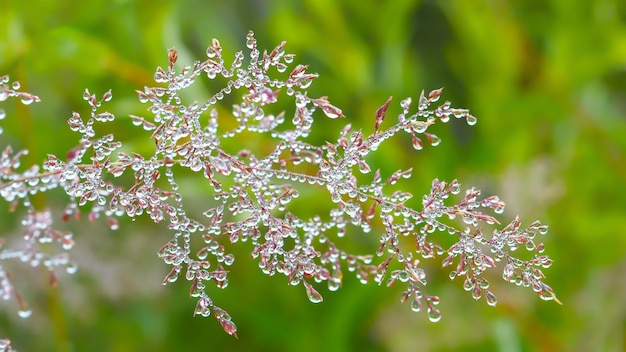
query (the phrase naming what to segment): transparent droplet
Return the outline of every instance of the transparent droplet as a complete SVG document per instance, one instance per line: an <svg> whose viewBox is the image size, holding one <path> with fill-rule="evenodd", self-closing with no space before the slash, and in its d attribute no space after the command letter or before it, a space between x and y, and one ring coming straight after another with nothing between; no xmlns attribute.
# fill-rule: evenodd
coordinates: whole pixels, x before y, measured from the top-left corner
<svg viewBox="0 0 626 352"><path fill-rule="evenodd" d="M428 310L428 316L430 321L432 322L436 322L440 321L442 316L439 310L433 307L429 307Z"/></svg>
<svg viewBox="0 0 626 352"><path fill-rule="evenodd" d="M226 254L224 257L224 264L228 266L232 265L235 259L235 257L231 254Z"/></svg>
<svg viewBox="0 0 626 352"><path fill-rule="evenodd" d="M32 315L32 310L28 309L18 310L18 316L20 316L22 318L27 318Z"/></svg>
<svg viewBox="0 0 626 352"><path fill-rule="evenodd" d="M253 37L249 36L246 42L246 46L250 49L253 49L255 45L255 41Z"/></svg>
<svg viewBox="0 0 626 352"><path fill-rule="evenodd" d="M311 79L304 79L299 82L299 84L300 88L305 89L309 87L311 85L312 81Z"/></svg>
<svg viewBox="0 0 626 352"><path fill-rule="evenodd" d="M477 118L471 115L468 114L465 116L467 124L471 126L476 124L477 122Z"/></svg>
<svg viewBox="0 0 626 352"><path fill-rule="evenodd" d="M497 299L495 295L490 291L485 291L484 293L487 304L491 306L495 306L497 303Z"/></svg>
<svg viewBox="0 0 626 352"><path fill-rule="evenodd" d="M30 105L34 100L33 96L29 95L23 95L21 99L22 104L26 105Z"/></svg>
<svg viewBox="0 0 626 352"><path fill-rule="evenodd" d="M71 264L66 267L66 272L69 274L73 274L77 272L78 268L78 266L74 264Z"/></svg>
<svg viewBox="0 0 626 352"><path fill-rule="evenodd" d="M323 299L320 293L315 290L310 284L304 281L303 281L309 300L313 303L319 303L323 301Z"/></svg>
<svg viewBox="0 0 626 352"><path fill-rule="evenodd" d="M331 278L332 279L328 280L328 289L331 291L336 291L340 288L341 284L340 280Z"/></svg>
<svg viewBox="0 0 626 352"><path fill-rule="evenodd" d="M471 277L467 277L464 282L463 288L465 289L463 290L469 291L473 289L474 289L475 285L473 281L469 278Z"/></svg>
<svg viewBox="0 0 626 352"><path fill-rule="evenodd" d="M411 310L415 312L417 312L421 311L422 305L421 300L417 297L415 297L411 302Z"/></svg>
<svg viewBox="0 0 626 352"><path fill-rule="evenodd" d="M17 90L19 90L21 87L21 85L19 81L14 81L12 84L12 89Z"/></svg>

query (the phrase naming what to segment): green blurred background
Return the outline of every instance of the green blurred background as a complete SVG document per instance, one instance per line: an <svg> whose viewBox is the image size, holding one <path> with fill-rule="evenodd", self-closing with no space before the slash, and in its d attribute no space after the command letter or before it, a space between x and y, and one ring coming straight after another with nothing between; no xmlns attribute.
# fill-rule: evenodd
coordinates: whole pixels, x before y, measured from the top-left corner
<svg viewBox="0 0 626 352"><path fill-rule="evenodd" d="M246 256L249 248L233 249L238 255L228 289L213 293L216 303L230 312L239 328L238 341L225 334L214 319L191 318L194 305L184 281L163 288L161 281L168 269L154 254L170 236L162 225L124 222L117 232L104 231L102 223L88 224L84 219L73 226L78 244L72 252L81 269L75 276L61 275L59 288L49 288L45 271L16 269L15 282L34 309L30 319L18 319L14 302L1 302L0 337L9 337L20 351L358 351L623 351L626 347L626 34L626 3L618 0L466 1L345 0L275 1L245 0L221 1L37 1L3 0L0 4L0 72L20 81L25 89L40 96L43 102L27 107L8 101L2 106L9 113L0 142L30 149L29 162L40 163L48 152L63 156L77 142L64 123L73 111L89 112L82 98L85 87L98 94L112 88L115 99L107 108L121 118L112 128L128 148L149 148L145 137L123 117L129 113L144 114L145 106L137 105L135 90L151 84L154 67L166 64L166 48L177 47L180 63L201 59L212 37L219 38L227 57L244 48L246 31L254 30L262 48L272 48L284 39L299 63L306 63L320 75L309 90L311 96L327 95L355 125L371 129L375 110L392 94L396 103L407 96L418 98L420 91L444 87L444 99L471 110L480 122L471 128L457 120L434 129L444 142L415 155L405 139L380 150L374 162L385 171L413 165L416 180L410 186L417 196L427 190L433 177L479 186L488 194L498 194L509 204L504 215L510 220L518 213L526 224L539 217L552 230L545 240L548 252L556 261L546 273L564 306L539 300L531 291L504 284L494 285L500 301L495 309L471 299L458 282L447 281L447 272L432 268L429 293L441 295L444 318L436 325L399 302L399 290L359 284L349 275L339 292L322 291L326 300L317 306L308 302L302 288L288 286L284 277L265 277ZM18 220L1 205L2 236L10 234ZM330 140L342 126L335 121L319 122ZM63 200L53 192L45 198L50 207Z"/></svg>

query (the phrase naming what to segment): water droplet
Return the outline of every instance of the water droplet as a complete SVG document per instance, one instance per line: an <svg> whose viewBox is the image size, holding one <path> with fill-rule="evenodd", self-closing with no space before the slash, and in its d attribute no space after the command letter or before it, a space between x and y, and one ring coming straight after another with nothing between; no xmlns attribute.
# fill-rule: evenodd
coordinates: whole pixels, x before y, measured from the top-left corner
<svg viewBox="0 0 626 352"><path fill-rule="evenodd" d="M436 322L440 321L442 316L439 310L433 307L429 307L428 310L428 316L430 321L432 322Z"/></svg>
<svg viewBox="0 0 626 352"><path fill-rule="evenodd" d="M482 291L480 287L479 286L475 286L472 291L472 297L476 300L480 299L482 295Z"/></svg>
<svg viewBox="0 0 626 352"><path fill-rule="evenodd" d="M309 87L311 85L312 81L311 79L304 79L299 82L299 87L303 89L305 89Z"/></svg>
<svg viewBox="0 0 626 352"><path fill-rule="evenodd" d="M475 285L473 281L470 277L467 277L464 282L463 288L465 289L463 290L469 291L473 289L474 289Z"/></svg>
<svg viewBox="0 0 626 352"><path fill-rule="evenodd" d="M21 87L21 85L19 81L14 81L12 84L12 89L17 90L19 90Z"/></svg>
<svg viewBox="0 0 626 352"><path fill-rule="evenodd" d="M468 114L465 116L467 124L471 126L475 125L477 122L477 118L469 114Z"/></svg>
<svg viewBox="0 0 626 352"><path fill-rule="evenodd" d="M224 257L224 264L228 266L232 265L235 259L235 257L231 254L226 254Z"/></svg>
<svg viewBox="0 0 626 352"><path fill-rule="evenodd" d="M287 65L283 63L278 63L276 66L276 70L277 68L278 72L282 72L281 73L286 71L287 67Z"/></svg>
<svg viewBox="0 0 626 352"><path fill-rule="evenodd" d="M27 318L32 314L32 310L28 309L18 310L18 315L22 318Z"/></svg>
<svg viewBox="0 0 626 352"><path fill-rule="evenodd" d="M328 280L328 289L331 291L336 291L340 288L341 284L341 280L332 278Z"/></svg>
<svg viewBox="0 0 626 352"><path fill-rule="evenodd" d="M250 49L253 49L255 45L255 42L254 37L250 36L249 36L246 42L246 46Z"/></svg>
<svg viewBox="0 0 626 352"><path fill-rule="evenodd" d="M485 291L484 293L487 304L491 306L495 306L497 303L497 299L495 295L490 291Z"/></svg>
<svg viewBox="0 0 626 352"><path fill-rule="evenodd" d="M420 298L416 296L411 302L411 310L415 312L417 312L421 311L422 305Z"/></svg>
<svg viewBox="0 0 626 352"><path fill-rule="evenodd" d="M69 274L73 274L77 272L78 268L78 266L74 264L69 264L66 268L66 272Z"/></svg>
<svg viewBox="0 0 626 352"><path fill-rule="evenodd" d="M303 281L309 300L313 303L319 303L323 301L321 294L314 289L311 284L310 284L305 281Z"/></svg>
<svg viewBox="0 0 626 352"><path fill-rule="evenodd" d="M34 97L30 95L22 95L21 100L22 104L27 105L29 105L34 102Z"/></svg>

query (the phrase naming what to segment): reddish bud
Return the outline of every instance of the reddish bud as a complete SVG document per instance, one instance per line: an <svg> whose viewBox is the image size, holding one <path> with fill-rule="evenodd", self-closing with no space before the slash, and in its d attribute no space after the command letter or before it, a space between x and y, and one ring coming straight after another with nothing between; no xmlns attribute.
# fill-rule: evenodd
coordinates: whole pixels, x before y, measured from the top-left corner
<svg viewBox="0 0 626 352"><path fill-rule="evenodd" d="M384 104L376 111L375 122L375 131L378 131L380 125L384 119L386 115L386 112L389 106L392 99L392 97L389 97L385 104Z"/></svg>

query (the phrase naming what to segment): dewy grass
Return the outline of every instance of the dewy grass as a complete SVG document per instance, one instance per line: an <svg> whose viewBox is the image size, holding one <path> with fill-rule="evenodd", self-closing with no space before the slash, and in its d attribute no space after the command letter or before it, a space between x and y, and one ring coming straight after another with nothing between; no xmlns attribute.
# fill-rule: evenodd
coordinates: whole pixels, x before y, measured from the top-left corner
<svg viewBox="0 0 626 352"><path fill-rule="evenodd" d="M269 275L283 274L290 285L302 285L311 303L324 300L313 284L326 283L330 291L339 290L346 269L364 283L404 286L402 301L409 301L412 311L426 311L431 322L440 320L439 297L426 294L427 276L419 262L440 260L443 267L451 267L449 278L461 280L474 299L483 298L492 307L497 301L483 272L501 267L503 280L534 289L541 299L558 301L551 287L544 283L542 270L552 264L537 236L546 234L548 228L536 220L524 228L518 218L499 228L504 203L497 196L483 197L475 187L462 192L459 182L433 180L430 192L422 197L420 208L407 205L414 194L402 190L389 191L389 185L411 177L411 170L402 170L386 175L367 161L383 142L407 134L418 151L427 143L438 146L440 139L428 130L432 124L460 119L473 126L477 119L466 110L452 107L449 101L436 106L443 89L400 101L401 113L395 118L387 118L391 97L372 115L373 133L369 135L347 123L336 139L317 146L306 141L318 118L343 119L342 111L324 97L310 97L306 90L317 76L306 65L293 65L294 55L285 53L285 42L270 51L260 51L252 31L247 36L248 55L238 51L227 65L219 41L214 39L206 52L208 58L183 67L177 65L177 52L170 48L166 68L157 67L154 77L157 85L136 91L140 102L148 106L145 116L130 116L131 122L155 144L153 156L118 152L122 144L113 134L99 135L94 126L118 118L102 108L112 97L110 90L99 97L86 89L83 97L92 110L87 117L74 112L68 120L69 128L80 135L77 145L65 157L49 156L42 166L35 165L22 172L19 159L26 151L13 152L7 145L0 160L0 195L15 209L21 206L28 210L22 221L25 245L20 249L1 248L0 261L16 259L34 266L43 265L50 270L51 282L56 284L55 269L63 266L70 274L77 269L67 254L74 244L71 233L54 229L50 211L35 210L28 197L59 187L69 197L62 221L84 210L92 221L103 216L112 230L119 227L117 218L147 216L157 223L165 222L173 237L158 250L158 255L170 269L162 284L177 281L181 276L190 283L190 295L197 300L194 315L215 317L227 333L236 336L237 328L226 311L216 305L209 294L209 287L226 288L234 256L225 250L225 242L246 246L263 273ZM191 216L176 175L182 168L198 175L212 192L203 219ZM327 194L331 206L322 213L300 217L290 204L310 187ZM348 253L335 244L338 238L375 229L379 244L375 253ZM187 103L180 93L200 79L218 79L225 84L205 101ZM0 85L0 102L15 96L25 104L40 101L35 95L19 91L19 84L3 76ZM9 274L0 265L0 288L3 299L17 298L21 316L29 316L29 309L12 285ZM235 140L243 134L264 140L263 150L226 150L221 141ZM40 251L39 244L49 242L59 243L58 255ZM273 113L272 107L278 100L291 102L292 108ZM453 236L455 243L445 248L437 236ZM125 184L119 181L124 174L130 174L135 183ZM225 97L231 95L232 107L221 106ZM527 252L524 259L513 256L519 248ZM199 250L193 243L203 242Z"/></svg>

